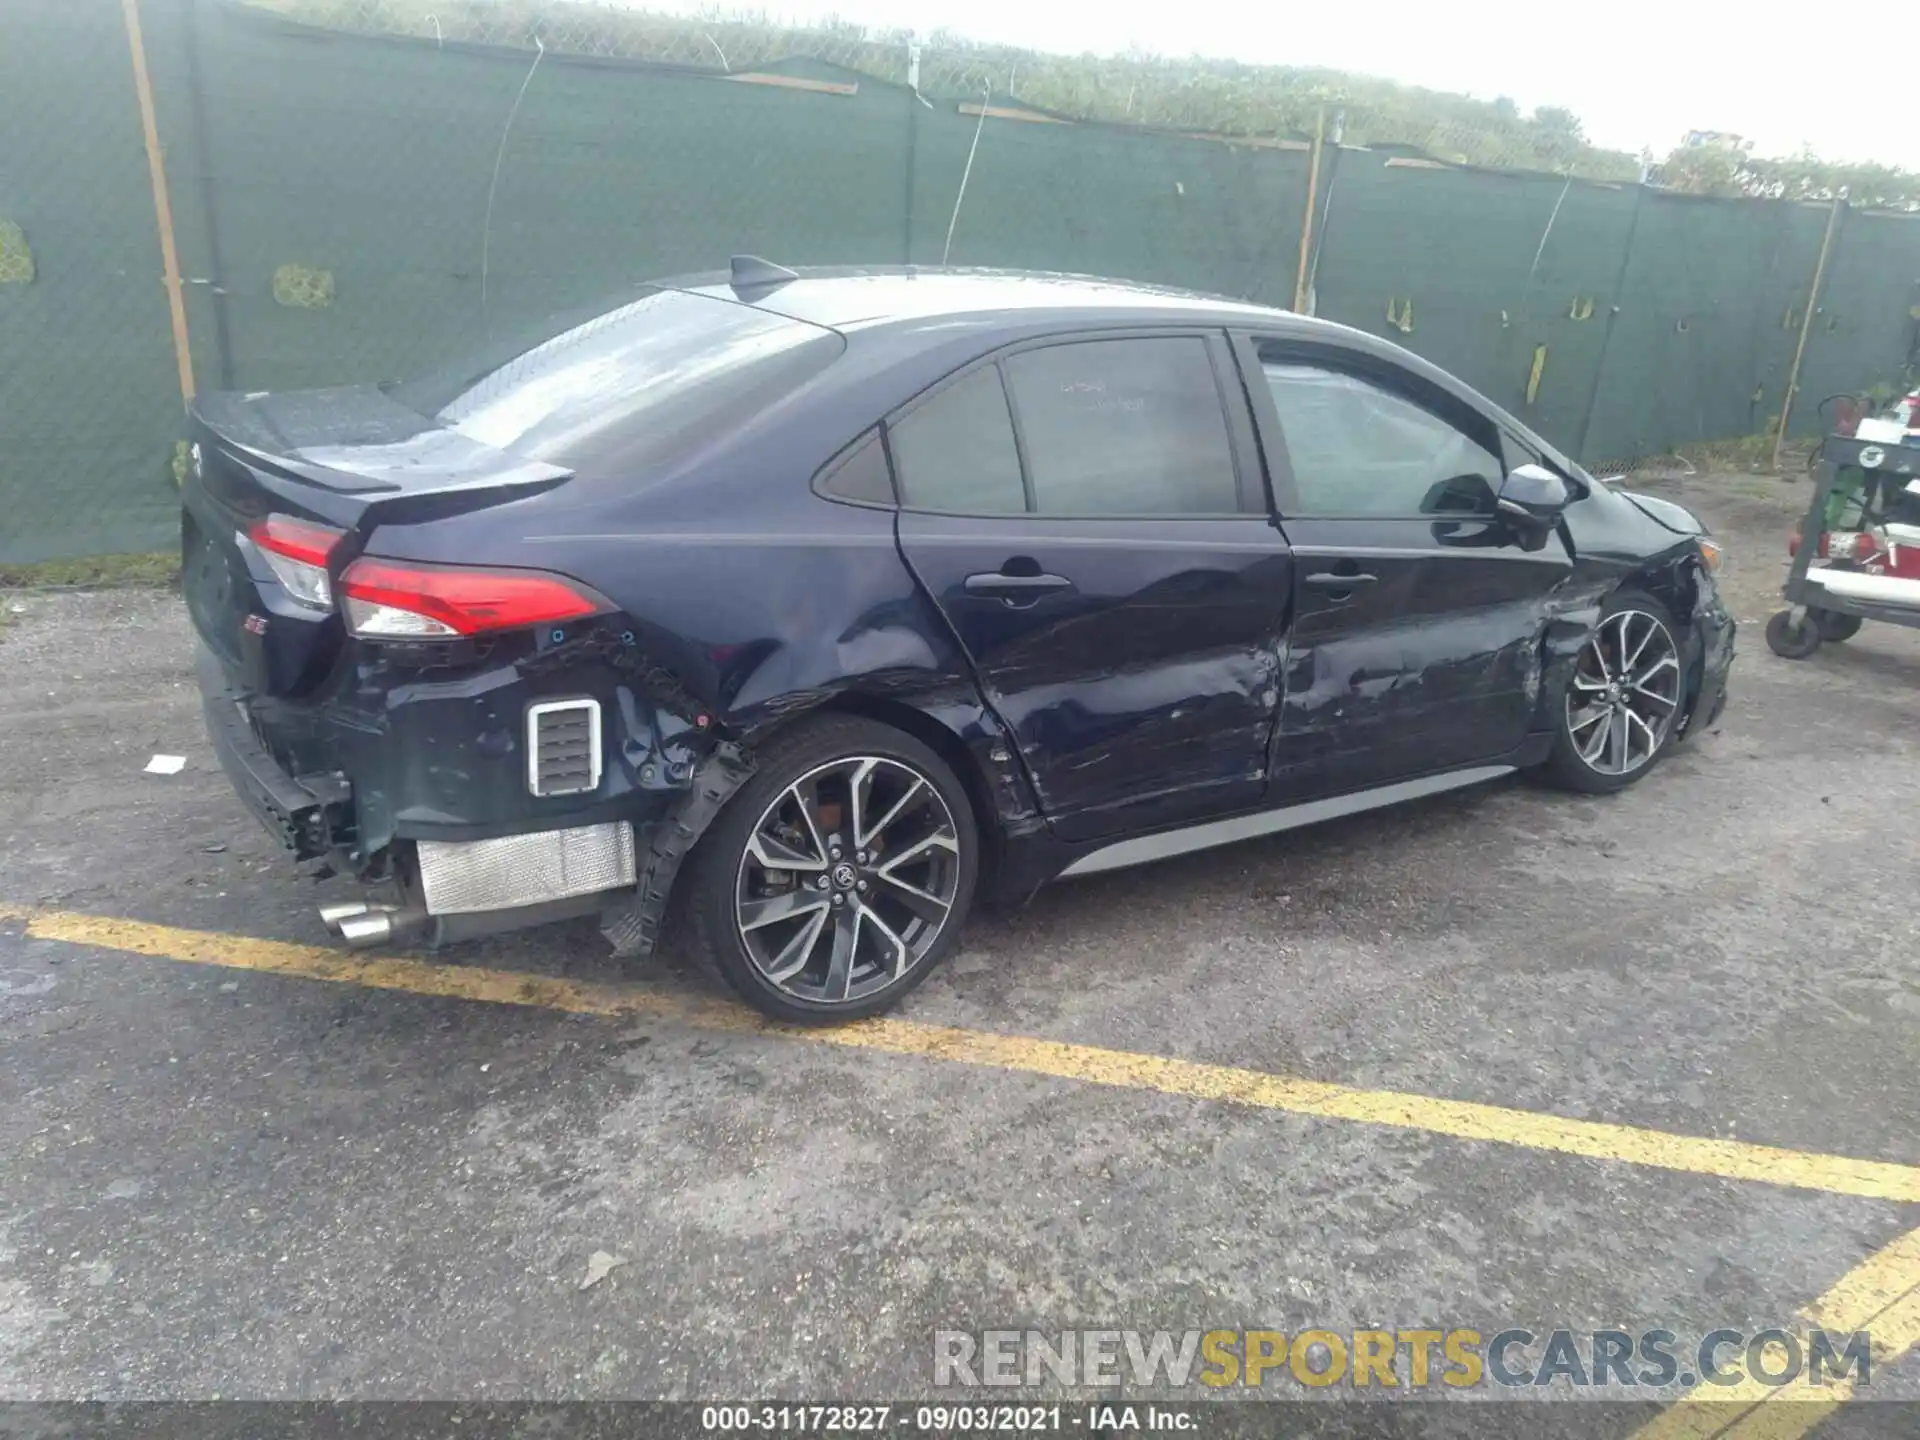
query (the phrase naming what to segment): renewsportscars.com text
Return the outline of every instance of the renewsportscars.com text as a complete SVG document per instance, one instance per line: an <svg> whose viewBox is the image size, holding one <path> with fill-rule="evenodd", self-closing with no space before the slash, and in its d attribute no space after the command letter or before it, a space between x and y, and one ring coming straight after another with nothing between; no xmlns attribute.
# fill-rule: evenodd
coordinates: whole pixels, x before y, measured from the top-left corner
<svg viewBox="0 0 1920 1440"><path fill-rule="evenodd" d="M936 1387L1245 1387L1451 1388L1572 1386L1667 1390L1736 1386L1750 1380L1773 1387L1796 1382L1870 1384L1870 1335L1865 1332L1718 1329L1689 1340L1669 1330L1499 1330L1421 1328L1281 1331L1228 1329L1186 1332L1101 1330L1050 1332L1012 1330L936 1331L933 1383Z"/></svg>

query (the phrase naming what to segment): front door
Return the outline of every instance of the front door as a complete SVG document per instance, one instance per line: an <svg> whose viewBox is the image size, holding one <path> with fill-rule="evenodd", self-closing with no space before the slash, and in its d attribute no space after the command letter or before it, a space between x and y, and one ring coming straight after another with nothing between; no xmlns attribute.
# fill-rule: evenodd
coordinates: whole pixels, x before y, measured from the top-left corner
<svg viewBox="0 0 1920 1440"><path fill-rule="evenodd" d="M1496 514L1494 502L1505 475L1499 434L1486 416L1408 370L1336 348L1256 342L1241 351L1261 370L1250 386L1275 475L1275 500L1295 557L1295 604L1272 760L1272 797L1282 803L1390 783L1446 769L1502 762L1524 742L1538 708L1547 598L1570 575L1571 559L1559 535L1529 552Z"/></svg>
<svg viewBox="0 0 1920 1440"><path fill-rule="evenodd" d="M1228 410L1220 380L1232 359L1217 336L1164 333L1067 341L1022 349L976 367L915 403L887 427L900 501L898 536L904 558L963 646L988 701L1014 736L1050 824L1064 839L1092 839L1246 809L1260 801L1279 693L1278 644L1292 582L1287 548L1265 511L1247 419Z"/></svg>

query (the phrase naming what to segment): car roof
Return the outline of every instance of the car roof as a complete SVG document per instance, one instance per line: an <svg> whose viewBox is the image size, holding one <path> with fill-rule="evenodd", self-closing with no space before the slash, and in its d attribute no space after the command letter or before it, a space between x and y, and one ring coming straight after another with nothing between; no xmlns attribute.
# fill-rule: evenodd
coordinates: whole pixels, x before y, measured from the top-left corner
<svg viewBox="0 0 1920 1440"><path fill-rule="evenodd" d="M1301 319L1270 307L1169 287L1074 274L990 269L919 267L840 267L798 269L794 279L736 291L727 275L715 273L664 281L665 286L744 303L800 321L844 331L893 323L962 316L1031 314L1050 311L1099 312L1118 320L1136 316L1144 321L1191 319L1224 323Z"/></svg>

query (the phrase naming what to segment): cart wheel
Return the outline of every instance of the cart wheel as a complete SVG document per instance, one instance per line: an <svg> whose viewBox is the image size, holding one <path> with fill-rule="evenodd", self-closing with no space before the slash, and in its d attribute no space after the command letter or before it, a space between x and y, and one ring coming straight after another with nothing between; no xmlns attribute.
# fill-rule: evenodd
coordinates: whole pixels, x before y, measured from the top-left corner
<svg viewBox="0 0 1920 1440"><path fill-rule="evenodd" d="M1791 610L1782 610L1771 617L1766 628L1766 639L1770 649L1779 656L1790 659L1802 659L1810 657L1822 643L1821 628L1810 612L1796 627Z"/></svg>
<svg viewBox="0 0 1920 1440"><path fill-rule="evenodd" d="M1862 620L1859 616L1830 611L1809 612L1816 618L1821 639L1827 643L1841 643L1853 637L1861 628Z"/></svg>

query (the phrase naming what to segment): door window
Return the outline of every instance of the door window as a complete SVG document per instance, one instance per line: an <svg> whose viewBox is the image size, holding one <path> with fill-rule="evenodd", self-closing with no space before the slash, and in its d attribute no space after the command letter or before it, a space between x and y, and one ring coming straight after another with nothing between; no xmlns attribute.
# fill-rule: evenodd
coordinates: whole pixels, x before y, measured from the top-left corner
<svg viewBox="0 0 1920 1440"><path fill-rule="evenodd" d="M945 388L889 425L889 436L902 503L912 508L969 514L1011 514L1024 512L1028 507L1009 411L998 367L987 364Z"/></svg>
<svg viewBox="0 0 1920 1440"><path fill-rule="evenodd" d="M1193 335L1075 342L1015 353L1003 363L1018 416L1035 508L1042 515L1232 515L1241 508L1225 412L1206 341Z"/></svg>
<svg viewBox="0 0 1920 1440"><path fill-rule="evenodd" d="M1263 356L1262 366L1280 421L1296 494L1292 512L1303 517L1408 517L1434 515L1492 515L1504 471L1497 452L1449 420L1370 379L1317 364Z"/></svg>

